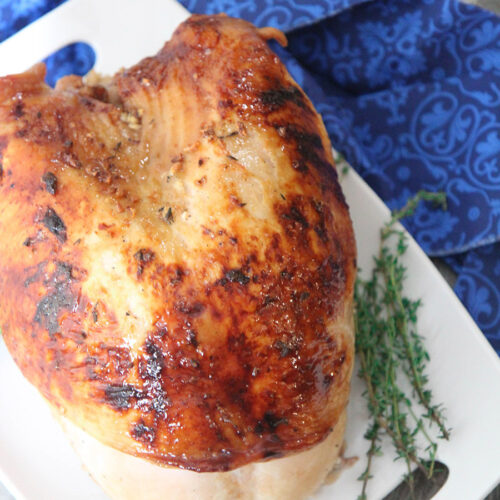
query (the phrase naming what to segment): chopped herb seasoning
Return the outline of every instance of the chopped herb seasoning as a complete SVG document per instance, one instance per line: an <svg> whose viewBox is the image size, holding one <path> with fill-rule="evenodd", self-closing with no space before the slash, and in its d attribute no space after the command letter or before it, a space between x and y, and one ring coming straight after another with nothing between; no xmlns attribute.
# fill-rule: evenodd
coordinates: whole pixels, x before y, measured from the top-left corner
<svg viewBox="0 0 500 500"><path fill-rule="evenodd" d="M98 306L98 302L97 301L92 310L92 316L94 323L97 323L99 318L97 307Z"/></svg>
<svg viewBox="0 0 500 500"><path fill-rule="evenodd" d="M166 213L164 218L167 223L172 224L174 221L173 212L171 207L169 207Z"/></svg>
<svg viewBox="0 0 500 500"><path fill-rule="evenodd" d="M239 132L237 131L233 131L225 135L217 135L217 138L222 139L223 139L235 136L236 134L237 136Z"/></svg>

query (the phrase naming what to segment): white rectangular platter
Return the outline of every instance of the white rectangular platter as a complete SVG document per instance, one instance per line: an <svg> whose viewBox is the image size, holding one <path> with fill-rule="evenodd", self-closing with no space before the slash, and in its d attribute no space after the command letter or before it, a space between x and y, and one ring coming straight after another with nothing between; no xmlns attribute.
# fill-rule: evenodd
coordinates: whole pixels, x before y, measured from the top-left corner
<svg viewBox="0 0 500 500"><path fill-rule="evenodd" d="M440 442L438 458L450 468L450 476L435 500L482 499L500 480L500 361L450 288L415 242L410 239L406 259L409 295L424 301L419 318L419 328L431 356L428 371L435 400L444 404L453 435L449 442ZM0 45L0 75L21 71L61 47L74 41L86 41L93 46L97 53L96 70L111 73L157 51L171 35L177 24L187 17L188 13L173 0L71 0ZM107 498L82 468L76 456L36 390L28 384L10 358L4 344L0 340L0 479L18 500L103 500ZM388 218L388 209L356 173L352 169L341 179L355 226L359 255L358 264L365 272L370 269L372 256L377 251L379 229ZM357 479L364 467L364 455L369 443L362 437L368 425L368 416L362 396L363 387L359 379L354 375L346 438L346 456L360 456L359 460L333 484L323 487L316 496L316 500L356 500L362 485ZM371 500L381 499L400 482L405 466L400 462L394 462L392 452L376 460L368 493Z"/></svg>

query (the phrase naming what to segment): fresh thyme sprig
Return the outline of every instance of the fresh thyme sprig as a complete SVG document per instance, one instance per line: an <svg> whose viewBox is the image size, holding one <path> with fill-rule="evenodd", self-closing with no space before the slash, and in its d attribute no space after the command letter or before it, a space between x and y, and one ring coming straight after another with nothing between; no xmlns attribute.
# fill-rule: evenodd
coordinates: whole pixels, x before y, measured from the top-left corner
<svg viewBox="0 0 500 500"><path fill-rule="evenodd" d="M431 391L427 387L428 380L425 370L429 356L416 329L417 312L421 304L420 300L411 300L404 295L404 283L407 271L401 260L407 249L407 235L395 226L398 221L413 214L421 199L446 207L445 194L420 191L402 208L393 212L390 220L381 228L379 252L374 258L374 268L368 280L357 279L355 290L356 310L355 314L356 350L360 364L359 376L366 382L365 394L372 421L364 437L370 441L370 447L367 453L367 465L359 479L363 482L362 491L357 500L367 500L366 490L374 457L381 454L380 442L385 433L392 441L397 457L405 461L408 473L407 478L411 492L413 488L412 468L416 467L422 470L429 478L433 476L437 444L430 436L427 427L434 423L440 430L440 438L448 439L449 435L440 406L433 404ZM420 435L427 442L426 459L420 458L416 439ZM413 393L411 398L402 388L405 378L411 385ZM419 416L413 406L412 398L418 402L423 413Z"/></svg>

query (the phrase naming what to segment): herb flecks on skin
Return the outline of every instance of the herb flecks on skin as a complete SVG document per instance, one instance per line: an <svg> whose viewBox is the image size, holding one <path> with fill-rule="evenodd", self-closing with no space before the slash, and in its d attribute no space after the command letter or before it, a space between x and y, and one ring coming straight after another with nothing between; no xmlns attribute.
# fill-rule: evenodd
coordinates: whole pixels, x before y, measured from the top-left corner
<svg viewBox="0 0 500 500"><path fill-rule="evenodd" d="M412 492L412 470L415 466L423 471L429 478L433 476L437 445L426 430L433 422L440 430L439 438L449 439L449 431L445 426L441 406L433 404L431 391L427 387L426 362L430 359L416 328L418 310L421 304L420 300L414 301L404 296L404 283L407 270L400 260L407 250L407 235L394 226L399 220L412 215L421 200L429 201L446 208L445 194L420 191L402 208L393 212L390 221L380 230L380 245L378 253L374 260L374 268L368 280L357 279L355 290L355 310L356 350L360 364L359 376L367 383L365 393L371 418L370 426L364 436L371 442L367 455L367 466L359 478L363 482L362 491L357 500L367 500L366 490L374 457L381 454L380 443L383 435L387 435L392 441L397 457L405 461L408 472L407 478ZM425 451L427 458L420 458L417 443L417 436L422 436L427 444ZM405 394L402 387L406 379L411 384L413 396ZM421 417L415 408L420 405Z"/></svg>

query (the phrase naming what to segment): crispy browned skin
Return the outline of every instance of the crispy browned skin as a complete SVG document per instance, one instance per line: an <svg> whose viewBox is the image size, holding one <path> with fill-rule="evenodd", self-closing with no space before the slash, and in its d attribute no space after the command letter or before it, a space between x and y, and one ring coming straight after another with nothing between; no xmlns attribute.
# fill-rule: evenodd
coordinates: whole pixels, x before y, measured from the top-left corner
<svg viewBox="0 0 500 500"><path fill-rule="evenodd" d="M352 297L355 268L355 246L348 210L337 181L329 142L320 117L263 39L273 32L259 30L245 22L222 16L194 16L184 23L159 53L122 72L105 85L84 85L78 77L65 78L54 91L43 84L44 68L40 65L25 73L0 79L0 322L8 348L27 378L67 417L109 446L159 462L199 471L224 471L250 462L305 449L326 438L347 401L353 357Z"/></svg>

